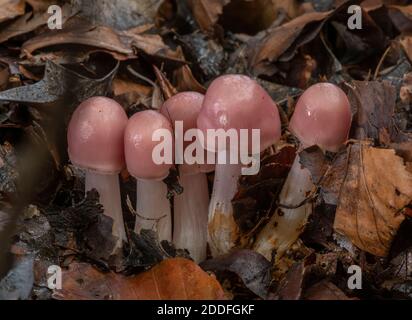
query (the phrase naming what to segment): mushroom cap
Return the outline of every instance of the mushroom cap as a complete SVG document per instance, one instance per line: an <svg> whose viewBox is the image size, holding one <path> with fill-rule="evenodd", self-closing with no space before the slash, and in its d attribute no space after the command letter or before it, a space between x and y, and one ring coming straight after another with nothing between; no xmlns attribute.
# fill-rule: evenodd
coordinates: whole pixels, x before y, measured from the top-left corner
<svg viewBox="0 0 412 320"><path fill-rule="evenodd" d="M153 149L161 142L153 140L153 133L160 129L166 130L170 132L170 136L173 137L173 130L169 120L160 113L153 110L146 110L134 114L129 120L126 127L124 137L124 146L127 168L130 174L136 178L150 180L161 180L168 176L172 164L165 163L159 164L155 163L152 156ZM169 147L173 148L173 144Z"/></svg>
<svg viewBox="0 0 412 320"><path fill-rule="evenodd" d="M173 96L164 102L160 110L160 111L165 117L169 119L173 125L176 121L183 121L183 129L185 133L188 129L197 128L197 118L202 107L202 104L204 99L204 95L196 92L188 91L186 92L181 92Z"/></svg>
<svg viewBox="0 0 412 320"><path fill-rule="evenodd" d="M183 121L183 133L190 129L193 129L197 127L197 119L201 109L204 99L204 95L200 93L191 91L184 92L181 92L173 96L165 101L160 110L161 113L172 122L172 126L175 126L175 121ZM207 159L206 158L207 154L205 150L205 158L203 164L181 164L179 170L180 174L188 174L205 173L214 171L215 165L213 164L207 164ZM184 148L186 148L194 139L191 141L184 141Z"/></svg>
<svg viewBox="0 0 412 320"><path fill-rule="evenodd" d="M120 172L125 166L123 144L123 137L128 118L122 106L112 99L104 97L92 97L81 103L74 112L69 123L67 132L68 148L68 152L71 162L75 165L82 168L92 170L104 174L110 174Z"/></svg>
<svg viewBox="0 0 412 320"><path fill-rule="evenodd" d="M350 104L346 94L336 85L329 83L318 83L310 87L302 94L297 103L289 125L291 131L300 141L305 148L312 145L317 145L324 150L335 152L347 140L352 118Z"/></svg>
<svg viewBox="0 0 412 320"><path fill-rule="evenodd" d="M205 137L205 146L208 150L216 152L223 150L221 146L211 147L210 139L207 135L207 129L235 129L239 135L240 129L248 129L248 145L249 153L251 153L251 129L260 129L260 152L268 147L278 141L281 135L281 124L278 109L276 104L268 94L255 80L243 75L231 75L224 75L217 78L211 83L206 93L202 108L197 121L197 127L202 130ZM217 145L217 138L214 144Z"/></svg>

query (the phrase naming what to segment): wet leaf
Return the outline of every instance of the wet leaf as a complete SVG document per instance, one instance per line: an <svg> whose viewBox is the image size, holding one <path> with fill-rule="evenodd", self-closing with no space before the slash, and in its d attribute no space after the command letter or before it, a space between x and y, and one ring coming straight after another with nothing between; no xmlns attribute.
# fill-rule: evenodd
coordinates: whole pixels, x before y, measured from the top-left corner
<svg viewBox="0 0 412 320"><path fill-rule="evenodd" d="M346 158L347 165L344 178L339 193L339 200L334 225L336 231L345 235L358 247L377 256L387 256L393 239L401 223L405 217L400 211L412 201L412 174L406 170L402 158L396 156L393 149L377 149L361 143L356 143L348 147L347 153L341 156Z"/></svg>
<svg viewBox="0 0 412 320"><path fill-rule="evenodd" d="M266 298L268 289L271 281L270 270L272 264L261 255L253 251L244 249L245 250L236 250L226 255L202 262L201 266L204 270L218 272L228 271L236 274L243 282L246 287L261 298Z"/></svg>
<svg viewBox="0 0 412 320"><path fill-rule="evenodd" d="M201 299L206 300L225 299L224 293L220 285L214 277L201 270L196 264L189 260L180 258L165 260L148 271L133 277L126 277L113 273L102 273L87 264L71 264L68 271L63 272L63 289L54 292L54 298L62 300L95 300L99 299L112 300L147 300L151 299L160 300L194 300Z"/></svg>

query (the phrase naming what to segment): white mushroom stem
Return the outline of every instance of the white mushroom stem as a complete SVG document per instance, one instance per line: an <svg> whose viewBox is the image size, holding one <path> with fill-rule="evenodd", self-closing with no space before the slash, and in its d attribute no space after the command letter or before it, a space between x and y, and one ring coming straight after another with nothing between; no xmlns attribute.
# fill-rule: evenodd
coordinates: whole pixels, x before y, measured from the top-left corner
<svg viewBox="0 0 412 320"><path fill-rule="evenodd" d="M206 259L207 239L207 231L209 196L207 178L206 173L197 173L195 174L184 174L180 176L180 183L183 188L183 193L174 197L174 221L173 242L177 248L187 249L194 260L198 263Z"/></svg>
<svg viewBox="0 0 412 320"><path fill-rule="evenodd" d="M272 256L272 252L276 252L276 259L279 259L286 251L298 238L303 230L308 218L312 211L312 203L309 201L305 202L310 194L314 187L309 170L303 167L299 162L300 157L297 155L279 196L279 206L267 224L259 234L254 245L254 250L271 260Z"/></svg>
<svg viewBox="0 0 412 320"><path fill-rule="evenodd" d="M117 248L122 246L122 241L127 241L122 212L120 191L119 178L117 173L111 174L103 174L91 171L86 171L85 182L85 188L86 192L95 189L98 191L100 198L99 197L100 202L103 206L105 215L111 217L113 220L112 234L118 238Z"/></svg>
<svg viewBox="0 0 412 320"><path fill-rule="evenodd" d="M233 214L233 209L231 201L236 193L242 166L241 164L229 164L229 151L221 151L218 155L218 161L216 165L213 189L209 207L208 226L208 234L210 247L212 255L216 256L227 253L233 248L238 237L238 229ZM221 164L220 159L222 152L226 153L226 164Z"/></svg>
<svg viewBox="0 0 412 320"><path fill-rule="evenodd" d="M171 211L169 199L167 197L167 186L163 181L137 179L137 186L136 209L137 213L135 227L135 232L138 233L143 229L147 229L156 231L161 242L163 240L172 241L172 234Z"/></svg>

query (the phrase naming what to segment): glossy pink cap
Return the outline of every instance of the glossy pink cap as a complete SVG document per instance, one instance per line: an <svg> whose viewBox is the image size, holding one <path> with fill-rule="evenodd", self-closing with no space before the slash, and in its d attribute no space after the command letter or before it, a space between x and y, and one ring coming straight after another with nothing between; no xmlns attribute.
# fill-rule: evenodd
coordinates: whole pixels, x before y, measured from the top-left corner
<svg viewBox="0 0 412 320"><path fill-rule="evenodd" d="M206 93L202 109L197 120L198 129L201 129L206 136L207 129L223 129L227 130L232 128L238 131L241 129L249 129L249 153L251 149L251 129L260 129L260 152L278 141L281 135L281 126L278 109L276 104L267 93L255 80L243 75L225 75L217 78L210 85ZM220 150L211 148L210 141L206 141L206 148L215 152Z"/></svg>
<svg viewBox="0 0 412 320"><path fill-rule="evenodd" d="M183 130L184 134L188 129L193 129L197 127L197 119L201 109L204 98L204 95L196 92L188 91L179 93L168 99L163 105L160 110L161 113L172 122L172 125L175 129L175 121L183 121ZM206 162L206 150L205 155L204 164L181 164L179 170L181 174L186 174L205 173L213 171L216 165L208 165ZM195 140L184 142L184 148L194 141Z"/></svg>
<svg viewBox="0 0 412 320"><path fill-rule="evenodd" d="M68 127L67 137L68 143L68 152L71 162L76 166L107 174L119 172L124 166L123 135L128 119L124 109L114 100L104 97L92 97L80 104L73 114Z"/></svg>
<svg viewBox="0 0 412 320"><path fill-rule="evenodd" d="M347 140L352 118L350 104L346 95L340 88L333 84L329 83L318 83L308 88L300 97L296 105L294 113L290 121L289 127L291 131L300 141L305 148L312 145L317 145L324 150L335 152Z"/></svg>
<svg viewBox="0 0 412 320"><path fill-rule="evenodd" d="M168 163L156 164L152 157L153 149L160 144L164 140L158 141L153 140L153 134L156 130L161 129L168 131L170 133L170 137L173 137L173 130L169 120L160 113L153 110L146 110L135 114L130 118L126 127L124 138L124 146L127 168L130 174L136 178L150 180L161 180L167 177L172 164ZM172 143L166 147L171 148L171 152L173 153L173 143Z"/></svg>

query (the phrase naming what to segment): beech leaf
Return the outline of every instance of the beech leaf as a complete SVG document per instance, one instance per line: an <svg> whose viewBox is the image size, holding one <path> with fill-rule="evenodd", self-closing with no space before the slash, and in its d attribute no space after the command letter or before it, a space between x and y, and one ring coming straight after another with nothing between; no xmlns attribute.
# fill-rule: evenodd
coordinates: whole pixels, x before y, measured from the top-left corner
<svg viewBox="0 0 412 320"><path fill-rule="evenodd" d="M396 155L394 150L375 148L360 142L349 146L345 156L347 166L340 192L339 200L334 223L334 229L347 237L358 247L372 254L383 257L387 255L394 237L405 216L400 211L412 201L412 174L407 171L402 158Z"/></svg>
<svg viewBox="0 0 412 320"><path fill-rule="evenodd" d="M55 290L53 297L62 300L98 300L102 299L117 300L204 300L225 299L224 292L218 281L214 277L203 271L200 267L190 260L181 258L175 258L162 261L151 269L136 276L128 277L113 273L102 273L88 264L82 263L75 263L70 265L69 270L63 272L63 277L62 290Z"/></svg>

